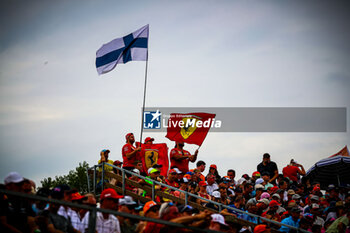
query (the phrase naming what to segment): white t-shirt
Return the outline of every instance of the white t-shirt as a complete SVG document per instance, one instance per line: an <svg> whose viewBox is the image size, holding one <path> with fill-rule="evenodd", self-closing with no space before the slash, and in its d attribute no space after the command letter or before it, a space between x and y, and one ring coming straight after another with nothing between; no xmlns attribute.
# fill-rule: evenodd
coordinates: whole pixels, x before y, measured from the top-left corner
<svg viewBox="0 0 350 233"><path fill-rule="evenodd" d="M121 233L119 221L114 215L110 214L109 213L108 219L104 219L103 215L101 212L97 212L96 223L96 229L98 233ZM81 232L85 232L85 229L88 228L89 218L89 211L84 217L82 221L82 223L80 229L77 229Z"/></svg>

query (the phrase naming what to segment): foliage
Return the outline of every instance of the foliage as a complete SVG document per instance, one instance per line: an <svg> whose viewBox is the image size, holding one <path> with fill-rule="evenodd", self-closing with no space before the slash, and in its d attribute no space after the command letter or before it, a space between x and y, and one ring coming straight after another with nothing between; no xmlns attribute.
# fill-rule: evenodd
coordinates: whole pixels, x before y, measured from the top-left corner
<svg viewBox="0 0 350 233"><path fill-rule="evenodd" d="M59 176L55 176L55 179L50 178L52 177L45 178L41 181L42 187L45 188L53 188L59 185L61 185L65 184L71 187L71 188L75 188L81 193L86 193L88 188L86 170L89 166L87 162L85 160L83 163L79 163L79 166L74 169L76 170L73 170L69 171L68 175Z"/></svg>

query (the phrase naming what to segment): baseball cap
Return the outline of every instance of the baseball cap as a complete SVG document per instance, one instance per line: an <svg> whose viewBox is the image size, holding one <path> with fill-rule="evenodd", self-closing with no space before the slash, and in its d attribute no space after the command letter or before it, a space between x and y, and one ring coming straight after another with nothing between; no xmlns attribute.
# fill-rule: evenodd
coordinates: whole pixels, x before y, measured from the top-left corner
<svg viewBox="0 0 350 233"><path fill-rule="evenodd" d="M311 195L310 200L312 200L319 201L319 197L316 195Z"/></svg>
<svg viewBox="0 0 350 233"><path fill-rule="evenodd" d="M118 199L124 197L122 196L117 194L115 190L111 188L106 188L108 189L104 189L101 194L100 197L101 200L108 199L106 198L111 199Z"/></svg>
<svg viewBox="0 0 350 233"><path fill-rule="evenodd" d="M146 143L146 142L150 141L154 141L154 138L148 137L147 137L144 142Z"/></svg>
<svg viewBox="0 0 350 233"><path fill-rule="evenodd" d="M272 195L272 198L276 197L276 198L280 199L280 195L276 193Z"/></svg>
<svg viewBox="0 0 350 233"><path fill-rule="evenodd" d="M204 181L200 181L199 184L199 186L207 186L207 183Z"/></svg>
<svg viewBox="0 0 350 233"><path fill-rule="evenodd" d="M19 183L25 180L24 179L18 172L11 172L5 177L4 181L5 185L12 183Z"/></svg>
<svg viewBox="0 0 350 233"><path fill-rule="evenodd" d="M182 183L188 183L189 181L187 178L183 177L182 179Z"/></svg>
<svg viewBox="0 0 350 233"><path fill-rule="evenodd" d="M274 187L271 187L270 191L272 192L276 192L279 188L276 186L272 186Z"/></svg>
<svg viewBox="0 0 350 233"><path fill-rule="evenodd" d="M63 199L64 195L64 192L70 190L70 187L66 185L61 185L57 186L51 190L51 192L50 196L55 199Z"/></svg>
<svg viewBox="0 0 350 233"><path fill-rule="evenodd" d="M268 206L269 206L269 200L265 198L258 200L258 202L263 203Z"/></svg>
<svg viewBox="0 0 350 233"><path fill-rule="evenodd" d="M265 181L261 178L258 178L255 183L256 184L261 184Z"/></svg>
<svg viewBox="0 0 350 233"><path fill-rule="evenodd" d="M276 200L271 200L269 204L269 207L272 207L280 205Z"/></svg>
<svg viewBox="0 0 350 233"><path fill-rule="evenodd" d="M299 213L303 211L300 210L300 207L299 209L296 205L295 207L292 207L291 212Z"/></svg>
<svg viewBox="0 0 350 233"><path fill-rule="evenodd" d="M217 198L221 198L221 195L219 191L213 191L212 194L213 197Z"/></svg>
<svg viewBox="0 0 350 233"><path fill-rule="evenodd" d="M314 203L311 205L311 209L319 209L320 207L318 204Z"/></svg>
<svg viewBox="0 0 350 233"><path fill-rule="evenodd" d="M135 169L132 170L132 172L140 175L140 171L139 170L135 168Z"/></svg>
<svg viewBox="0 0 350 233"><path fill-rule="evenodd" d="M297 205L295 201L296 200L291 200L290 202L289 200L287 207L292 208L292 207L296 207Z"/></svg>
<svg viewBox="0 0 350 233"><path fill-rule="evenodd" d="M263 158L270 158L270 157L269 153L264 153Z"/></svg>
<svg viewBox="0 0 350 233"><path fill-rule="evenodd" d="M193 212L193 208L194 209L192 206L186 205L180 209L180 213L187 212Z"/></svg>
<svg viewBox="0 0 350 233"><path fill-rule="evenodd" d="M296 200L301 198L302 197L298 194L294 194L292 197L293 200Z"/></svg>
<svg viewBox="0 0 350 233"><path fill-rule="evenodd" d="M216 222L223 225L228 226L226 223L224 218L223 215L219 214L213 214L211 215L212 219L211 221L214 222Z"/></svg>
<svg viewBox="0 0 350 233"><path fill-rule="evenodd" d="M74 192L76 193L72 193L71 196L71 201L73 201L86 200L87 198L87 197L82 195L78 192Z"/></svg>
<svg viewBox="0 0 350 233"><path fill-rule="evenodd" d="M177 168L173 168L176 172L177 174L181 174L184 173Z"/></svg>
<svg viewBox="0 0 350 233"><path fill-rule="evenodd" d="M268 228L267 225L262 224L255 226L255 227L253 232L256 233L261 233L265 232Z"/></svg>
<svg viewBox="0 0 350 233"><path fill-rule="evenodd" d="M252 173L252 177L260 177L261 176L260 172L256 171Z"/></svg>
<svg viewBox="0 0 350 233"><path fill-rule="evenodd" d="M255 190L260 189L264 189L264 186L260 184L256 184L255 186Z"/></svg>
<svg viewBox="0 0 350 233"><path fill-rule="evenodd" d="M143 210L144 214L146 214L153 206L157 206L157 203L153 201L150 201L148 202L144 205Z"/></svg>
<svg viewBox="0 0 350 233"><path fill-rule="evenodd" d="M242 178L238 179L237 183L240 185L247 181L245 178L241 177Z"/></svg>
<svg viewBox="0 0 350 233"><path fill-rule="evenodd" d="M110 150L106 149L104 149L100 152L110 153Z"/></svg>
<svg viewBox="0 0 350 233"><path fill-rule="evenodd" d="M261 194L261 199L265 198L268 199L270 198L270 194L267 192L265 192Z"/></svg>
<svg viewBox="0 0 350 233"><path fill-rule="evenodd" d="M290 189L287 191L287 195L294 195L295 193L296 192L292 189Z"/></svg>
<svg viewBox="0 0 350 233"><path fill-rule="evenodd" d="M149 168L148 171L149 174L156 173L160 173L160 171L158 169L154 168Z"/></svg>
<svg viewBox="0 0 350 233"><path fill-rule="evenodd" d="M211 164L210 167L211 168L217 169L217 166L215 164Z"/></svg>
<svg viewBox="0 0 350 233"><path fill-rule="evenodd" d="M126 196L123 198L119 199L119 205L135 205L137 204L134 200L133 202L133 198L130 196Z"/></svg>
<svg viewBox="0 0 350 233"><path fill-rule="evenodd" d="M132 133L128 133L127 135L126 133L125 139L126 137L126 141L128 141L128 138L132 135L134 134Z"/></svg>
<svg viewBox="0 0 350 233"><path fill-rule="evenodd" d="M320 187L316 186L313 188L313 191L318 192L320 191Z"/></svg>
<svg viewBox="0 0 350 233"><path fill-rule="evenodd" d="M118 160L115 160L117 161L113 161L115 162L112 164L117 166L122 164L124 163Z"/></svg>
<svg viewBox="0 0 350 233"><path fill-rule="evenodd" d="M168 173L171 174L175 173L176 175L177 173L178 172L174 169L170 169Z"/></svg>

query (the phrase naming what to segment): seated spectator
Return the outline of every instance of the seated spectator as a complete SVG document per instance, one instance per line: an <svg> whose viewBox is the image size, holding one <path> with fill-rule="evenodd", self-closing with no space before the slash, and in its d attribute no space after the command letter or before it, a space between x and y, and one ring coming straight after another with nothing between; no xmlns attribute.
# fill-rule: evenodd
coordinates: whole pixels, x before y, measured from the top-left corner
<svg viewBox="0 0 350 233"><path fill-rule="evenodd" d="M196 163L196 168L194 169L189 170L192 172L194 172L195 169L198 170L198 175L200 179L200 180L205 181L205 178L203 174L202 173L204 172L206 165L207 164L203 161L201 160Z"/></svg>
<svg viewBox="0 0 350 233"><path fill-rule="evenodd" d="M145 217L151 218L155 218L155 219L159 218L159 207L160 207L157 203L153 201L150 201L146 203L143 208L143 213ZM143 222L139 224L143 226L143 231L140 232L147 233L159 233L161 228L164 226L161 224L156 223L152 222Z"/></svg>
<svg viewBox="0 0 350 233"><path fill-rule="evenodd" d="M43 201L35 201L35 203L33 203L32 208L36 216L40 215L43 211L48 209L49 208L49 204L47 202ZM50 194L50 190L47 188L40 188L36 193L37 196L48 198Z"/></svg>
<svg viewBox="0 0 350 233"><path fill-rule="evenodd" d="M80 208L72 207L71 210L70 217L69 215L73 228L79 231L85 229L83 228L82 227L82 221L84 216L81 216L80 213ZM82 195L78 192L76 192L71 194L71 199L72 203L81 204L83 204L83 201L88 199L87 197Z"/></svg>
<svg viewBox="0 0 350 233"><path fill-rule="evenodd" d="M137 203L133 200L131 196L126 196L123 198L119 199L119 202L118 211L123 213L134 214L134 209L137 205ZM126 233L130 232L135 232L136 228L137 228L137 224L134 223L136 222L131 221L131 219L123 217L124 216L120 216L116 217L118 218L120 224L121 232Z"/></svg>
<svg viewBox="0 0 350 233"><path fill-rule="evenodd" d="M206 190L207 187L207 183L204 181L200 181L199 184L199 190L197 194L199 196L206 199L211 200L211 198L209 194L208 194ZM198 198L197 201L197 203L201 205L204 205L209 202Z"/></svg>
<svg viewBox="0 0 350 233"><path fill-rule="evenodd" d="M221 203L221 195L219 191L213 191L212 196L212 201L219 203ZM219 205L215 204L211 202L209 202L205 204L205 207L208 208L218 211L220 210Z"/></svg>
<svg viewBox="0 0 350 233"><path fill-rule="evenodd" d="M219 187L217 183L215 181L215 176L213 175L208 175L207 178L207 185L206 190L209 195L213 195L212 194L213 191L218 189Z"/></svg>
<svg viewBox="0 0 350 233"><path fill-rule="evenodd" d="M300 216L300 209L296 207L294 207L290 210L290 214L291 216L284 219L283 219L281 223L294 227L299 228ZM284 232L291 232L291 228L284 226L282 226L279 230L279 231Z"/></svg>
<svg viewBox="0 0 350 233"><path fill-rule="evenodd" d="M212 219L212 221L211 219L209 230L222 231L226 231L228 229L228 225L225 221L224 217L220 214L213 214L211 215Z"/></svg>

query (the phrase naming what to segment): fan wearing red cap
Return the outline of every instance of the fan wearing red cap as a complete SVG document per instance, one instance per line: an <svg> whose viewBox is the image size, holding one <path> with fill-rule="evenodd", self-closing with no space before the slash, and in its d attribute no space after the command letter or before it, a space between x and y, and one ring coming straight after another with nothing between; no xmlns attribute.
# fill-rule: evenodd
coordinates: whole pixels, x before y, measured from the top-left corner
<svg viewBox="0 0 350 233"><path fill-rule="evenodd" d="M144 143L145 144L147 144L152 145L154 140L154 138L148 137L146 137Z"/></svg>
<svg viewBox="0 0 350 233"><path fill-rule="evenodd" d="M268 227L266 226L268 225L261 224L256 226L255 225L254 232L255 233L270 233L271 231L272 230Z"/></svg>
<svg viewBox="0 0 350 233"><path fill-rule="evenodd" d="M179 188L179 184L176 181L177 175L177 171L174 169L170 169L168 173L168 176L166 180L165 181L166 184L173 187Z"/></svg>
<svg viewBox="0 0 350 233"><path fill-rule="evenodd" d="M217 166L215 164L211 164L209 168L209 171L206 177L206 179L211 175L213 175L215 179L216 182L219 182L221 180L221 176L219 174L217 170Z"/></svg>
<svg viewBox="0 0 350 233"><path fill-rule="evenodd" d="M123 168L130 171L134 169L135 167L135 160L141 160L140 157L140 155L141 147L135 148L133 145L135 141L135 139L133 133L129 133L125 136L126 140L126 144L123 146L122 150L123 164Z"/></svg>
<svg viewBox="0 0 350 233"><path fill-rule="evenodd" d="M192 163L196 161L198 153L198 150L195 151L194 155L191 155L188 151L183 149L184 145L184 143L182 142L176 142L175 148L172 149L170 153L170 160L171 164L170 167L176 167L185 174L189 171L189 162L193 162Z"/></svg>
<svg viewBox="0 0 350 233"><path fill-rule="evenodd" d="M112 214L104 213L102 213L98 211L96 214L96 231L99 232L105 232L107 228L109 233L110 232L121 232L120 228L120 224L118 218ZM123 196L118 195L114 189L110 188L103 190L100 196L100 207L103 209L113 210L117 211L118 203L119 199L123 197ZM84 226L88 226L89 224L89 211L84 217L82 225ZM84 230L88 230L86 227L85 229L81 229Z"/></svg>
<svg viewBox="0 0 350 233"><path fill-rule="evenodd" d="M206 199L211 200L211 196L208 194L206 189L207 187L207 182L205 181L200 181L198 185L199 185L199 190L197 194L199 196ZM205 201L201 199L197 199L197 201L195 201L199 204L204 205L209 202L207 201Z"/></svg>

